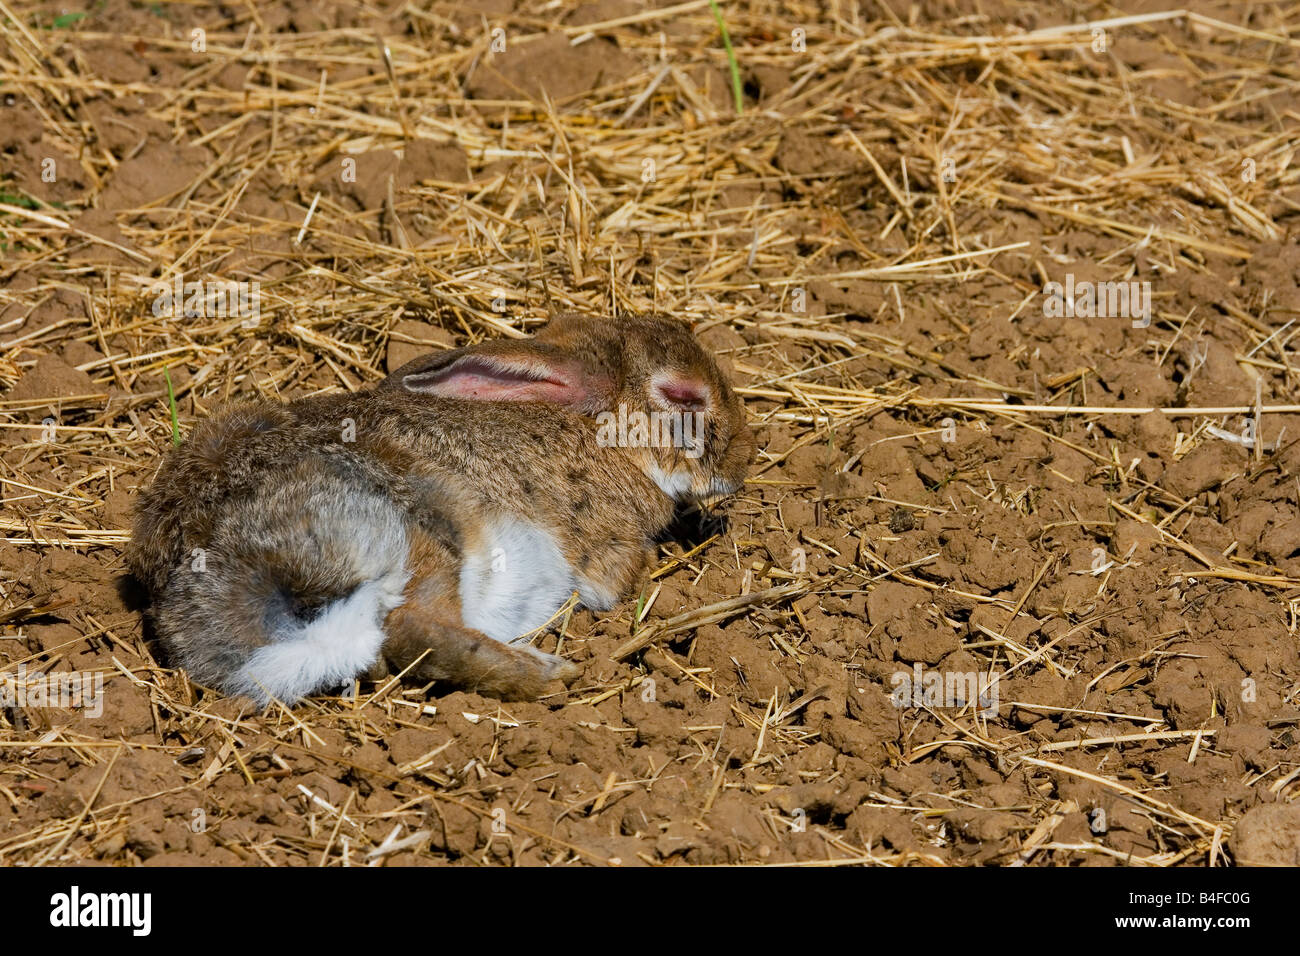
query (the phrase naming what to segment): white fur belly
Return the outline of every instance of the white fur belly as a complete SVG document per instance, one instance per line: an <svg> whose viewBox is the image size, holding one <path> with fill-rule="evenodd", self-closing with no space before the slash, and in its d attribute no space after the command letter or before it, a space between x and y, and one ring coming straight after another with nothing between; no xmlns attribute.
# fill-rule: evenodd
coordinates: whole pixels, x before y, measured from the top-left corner
<svg viewBox="0 0 1300 956"><path fill-rule="evenodd" d="M527 521L502 517L486 528L482 548L464 554L460 580L461 613L464 624L502 642L509 642L546 624L579 585L575 574L549 533Z"/></svg>

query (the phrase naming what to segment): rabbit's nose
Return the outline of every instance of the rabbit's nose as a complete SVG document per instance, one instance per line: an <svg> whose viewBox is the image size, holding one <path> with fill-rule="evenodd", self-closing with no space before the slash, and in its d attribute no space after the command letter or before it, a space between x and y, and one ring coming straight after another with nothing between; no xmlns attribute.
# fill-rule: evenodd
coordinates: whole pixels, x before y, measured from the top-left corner
<svg viewBox="0 0 1300 956"><path fill-rule="evenodd" d="M743 487L744 481L727 479L720 476L713 476L707 491L703 497L709 498L730 495L738 491Z"/></svg>

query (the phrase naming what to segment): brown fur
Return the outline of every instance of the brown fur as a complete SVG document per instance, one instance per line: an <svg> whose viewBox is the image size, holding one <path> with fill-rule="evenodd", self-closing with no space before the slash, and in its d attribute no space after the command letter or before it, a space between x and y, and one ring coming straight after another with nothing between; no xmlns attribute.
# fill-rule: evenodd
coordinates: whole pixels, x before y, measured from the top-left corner
<svg viewBox="0 0 1300 956"><path fill-rule="evenodd" d="M738 398L684 326L663 320L562 316L531 340L500 341L417 359L368 392L308 397L285 406L267 402L240 403L198 426L186 444L170 452L153 486L140 497L128 563L155 599L154 616L164 644L195 679L233 688L241 685L226 676L254 650L269 644L268 615L307 620L322 606L373 580L391 542L404 541L400 554L386 556L410 573L399 605L384 618L384 657L400 668L428 650L416 673L506 696L532 696L561 669L555 659L493 640L462 625L456 584L461 555L494 515L518 515L546 529L580 580L614 600L626 596L637 582L653 538L671 522L676 503L652 480L652 469L679 470L689 477L689 496L705 496L720 482L730 490L740 485L755 448ZM620 405L650 411L664 404L648 393L651 376L664 371L683 378L709 396L704 454L689 460L676 448L601 447L591 415ZM516 364L562 401L489 401L441 397L416 390L467 353ZM189 566L196 548L213 551L211 574L195 575Z"/></svg>

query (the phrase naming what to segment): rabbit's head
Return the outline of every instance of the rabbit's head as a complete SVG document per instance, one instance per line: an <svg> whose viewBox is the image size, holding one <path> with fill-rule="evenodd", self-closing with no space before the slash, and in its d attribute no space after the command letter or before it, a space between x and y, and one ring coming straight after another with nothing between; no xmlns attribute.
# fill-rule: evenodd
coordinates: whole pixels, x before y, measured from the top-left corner
<svg viewBox="0 0 1300 956"><path fill-rule="evenodd" d="M558 315L533 338L495 341L420 358L395 371L381 387L398 387L416 393L483 401L537 401L558 405L595 420L599 445L625 449L635 457L643 471L676 501L693 501L735 492L742 485L756 448L742 404L716 364L683 323L652 317L605 319L576 314Z"/></svg>

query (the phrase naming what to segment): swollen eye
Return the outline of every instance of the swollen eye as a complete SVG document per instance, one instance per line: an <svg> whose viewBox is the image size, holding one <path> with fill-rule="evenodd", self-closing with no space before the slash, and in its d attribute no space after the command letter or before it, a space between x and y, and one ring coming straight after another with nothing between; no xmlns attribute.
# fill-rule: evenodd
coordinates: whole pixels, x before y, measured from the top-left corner
<svg viewBox="0 0 1300 956"><path fill-rule="evenodd" d="M680 379L666 379L655 382L653 387L655 395L667 404L694 410L703 410L708 405L709 393L704 383Z"/></svg>

